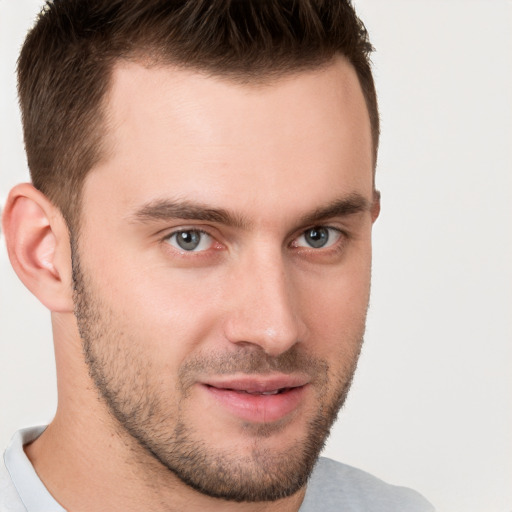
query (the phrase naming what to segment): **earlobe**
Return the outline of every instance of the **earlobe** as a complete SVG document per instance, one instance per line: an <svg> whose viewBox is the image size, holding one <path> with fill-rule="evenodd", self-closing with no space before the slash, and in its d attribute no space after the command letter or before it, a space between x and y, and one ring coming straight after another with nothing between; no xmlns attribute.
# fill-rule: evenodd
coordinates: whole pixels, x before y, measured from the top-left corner
<svg viewBox="0 0 512 512"><path fill-rule="evenodd" d="M68 232L66 224L59 210L39 191L30 184L21 184L11 189L4 211L2 222L10 261L19 278L32 293L49 309L54 312L67 312L73 310L71 275L71 263Z"/></svg>

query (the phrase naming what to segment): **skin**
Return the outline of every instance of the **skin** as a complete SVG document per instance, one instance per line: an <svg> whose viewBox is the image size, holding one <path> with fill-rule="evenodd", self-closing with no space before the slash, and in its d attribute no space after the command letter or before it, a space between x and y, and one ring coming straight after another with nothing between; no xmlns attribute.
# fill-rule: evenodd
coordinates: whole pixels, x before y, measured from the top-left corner
<svg viewBox="0 0 512 512"><path fill-rule="evenodd" d="M70 239L60 212L28 184L13 189L5 209L4 228L13 265L24 282L52 311L60 399L55 419L41 437L25 449L46 487L64 507L72 511L107 510L298 510L305 491L304 486L278 501L236 502L212 497L187 485L166 467L178 427L183 424L194 447L205 445L205 455L259 482L267 473L281 480L290 464L302 465L300 454L313 420L325 418L323 438L348 388L362 342L370 284L372 226L380 207L374 190L370 122L354 69L340 57L324 68L285 77L263 85L242 85L184 70L122 62L116 66L107 106L108 121L107 154L84 182L80 235L75 237L72 269ZM283 402L262 399L255 404L261 412L244 417L234 397L222 387L227 378L231 387L281 387L279 379L300 385L293 407L283 413ZM205 231L198 251L188 252L178 246L175 233L180 230ZM326 247L312 248L304 234L318 225L328 231L329 241ZM81 286L73 299L73 271ZM83 340L90 362L84 361Z"/></svg>

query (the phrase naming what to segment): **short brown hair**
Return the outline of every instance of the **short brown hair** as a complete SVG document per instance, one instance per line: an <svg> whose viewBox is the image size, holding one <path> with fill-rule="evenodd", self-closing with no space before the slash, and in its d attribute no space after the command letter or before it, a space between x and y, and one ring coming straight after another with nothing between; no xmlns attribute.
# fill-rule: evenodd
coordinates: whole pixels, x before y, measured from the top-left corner
<svg viewBox="0 0 512 512"><path fill-rule="evenodd" d="M18 85L28 163L34 186L43 192L62 212L70 228L78 221L81 188L88 171L101 159L105 127L102 104L110 85L111 72L117 60L126 59L171 63L244 82L267 80L300 70L313 69L327 63L337 54L345 55L356 70L366 102L371 122L375 163L379 136L379 119L375 89L369 59L372 48L365 27L357 17L349 0L47 0L34 26L27 36L18 61Z"/></svg>

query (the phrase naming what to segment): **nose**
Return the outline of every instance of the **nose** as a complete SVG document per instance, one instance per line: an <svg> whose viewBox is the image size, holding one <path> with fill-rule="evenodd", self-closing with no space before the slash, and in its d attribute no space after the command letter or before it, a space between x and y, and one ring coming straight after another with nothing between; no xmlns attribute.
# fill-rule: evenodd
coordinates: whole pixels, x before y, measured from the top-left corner
<svg viewBox="0 0 512 512"><path fill-rule="evenodd" d="M292 279L288 274L281 254L254 257L237 271L232 273L230 281L230 308L225 326L225 334L230 342L241 345L246 344L257 345L269 355L275 357L285 352L297 343L304 339L305 333L305 326L302 321L298 309L298 298L294 292Z"/></svg>

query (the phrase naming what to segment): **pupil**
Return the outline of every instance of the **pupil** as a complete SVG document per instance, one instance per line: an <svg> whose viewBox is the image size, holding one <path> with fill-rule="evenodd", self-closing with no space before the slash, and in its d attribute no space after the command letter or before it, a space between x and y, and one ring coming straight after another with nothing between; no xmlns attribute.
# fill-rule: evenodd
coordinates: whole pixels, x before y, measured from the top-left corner
<svg viewBox="0 0 512 512"><path fill-rule="evenodd" d="M307 231L305 235L306 240L308 244L314 248L318 248L322 247L327 243L329 236L328 230L326 228L316 227L318 228L313 228Z"/></svg>
<svg viewBox="0 0 512 512"><path fill-rule="evenodd" d="M200 240L200 234L196 231L184 231L177 234L177 242L180 247L185 250L192 250L196 248L199 244Z"/></svg>

